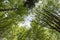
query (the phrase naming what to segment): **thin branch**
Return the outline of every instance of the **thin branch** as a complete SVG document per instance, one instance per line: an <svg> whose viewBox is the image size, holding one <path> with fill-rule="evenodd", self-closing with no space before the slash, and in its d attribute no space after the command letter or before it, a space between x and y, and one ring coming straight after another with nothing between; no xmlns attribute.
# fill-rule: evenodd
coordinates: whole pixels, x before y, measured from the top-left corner
<svg viewBox="0 0 60 40"><path fill-rule="evenodd" d="M0 8L0 13L2 11L6 11L17 10L19 8L10 8L6 9L4 8Z"/></svg>

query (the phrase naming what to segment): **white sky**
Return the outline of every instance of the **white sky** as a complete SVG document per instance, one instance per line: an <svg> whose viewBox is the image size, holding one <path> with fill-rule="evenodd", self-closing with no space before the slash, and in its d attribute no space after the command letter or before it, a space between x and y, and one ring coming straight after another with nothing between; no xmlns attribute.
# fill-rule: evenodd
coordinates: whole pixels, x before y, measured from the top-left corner
<svg viewBox="0 0 60 40"><path fill-rule="evenodd" d="M24 27L25 26L29 28L32 26L30 24L35 15L33 14L34 15L31 14L29 15L25 18L25 21L18 24L20 28L21 27L23 26Z"/></svg>

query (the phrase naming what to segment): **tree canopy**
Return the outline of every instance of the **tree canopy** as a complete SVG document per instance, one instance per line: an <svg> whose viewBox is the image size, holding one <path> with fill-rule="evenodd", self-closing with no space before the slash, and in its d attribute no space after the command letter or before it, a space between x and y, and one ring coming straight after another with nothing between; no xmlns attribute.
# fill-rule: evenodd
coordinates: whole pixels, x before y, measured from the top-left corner
<svg viewBox="0 0 60 40"><path fill-rule="evenodd" d="M60 0L0 0L0 40L60 40ZM20 27L20 23L22 23L21 25ZM26 21L26 20L28 20L28 22ZM26 26L28 25L29 23L29 26ZM27 19L27 18L27 17L29 18ZM24 22L26 22L28 23L26 23ZM26 25L24 24L28 24ZM29 17L28 16L29 16L31 17Z"/></svg>

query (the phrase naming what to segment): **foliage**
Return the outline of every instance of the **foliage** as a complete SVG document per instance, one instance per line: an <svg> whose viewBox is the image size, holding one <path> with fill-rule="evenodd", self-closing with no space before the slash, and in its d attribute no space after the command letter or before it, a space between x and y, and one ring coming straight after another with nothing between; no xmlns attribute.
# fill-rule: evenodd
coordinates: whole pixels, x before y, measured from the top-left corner
<svg viewBox="0 0 60 40"><path fill-rule="evenodd" d="M41 0L37 1L39 0L33 0L35 1L39 2L38 3L36 3L34 2L35 7L32 7L32 9L27 8L29 7L24 6L24 2L26 1L23 0L1 0L0 3L0 40L60 40L60 33L59 35L60 31L60 5L59 0ZM24 21L26 21L23 19L26 19L24 18L30 14L31 11L31 15L33 13L35 15L33 19L33 21L32 19L30 26L31 24L31 28L26 28L26 26L22 27L24 26L20 27L18 24L19 22ZM40 3L39 6L36 7L37 4ZM30 6L29 4L28 6Z"/></svg>

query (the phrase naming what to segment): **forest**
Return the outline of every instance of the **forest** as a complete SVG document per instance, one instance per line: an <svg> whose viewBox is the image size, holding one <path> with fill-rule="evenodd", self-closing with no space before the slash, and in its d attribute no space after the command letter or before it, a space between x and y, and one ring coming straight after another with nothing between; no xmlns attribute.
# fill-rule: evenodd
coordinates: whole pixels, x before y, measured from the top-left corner
<svg viewBox="0 0 60 40"><path fill-rule="evenodd" d="M0 40L60 40L60 0L0 0Z"/></svg>

